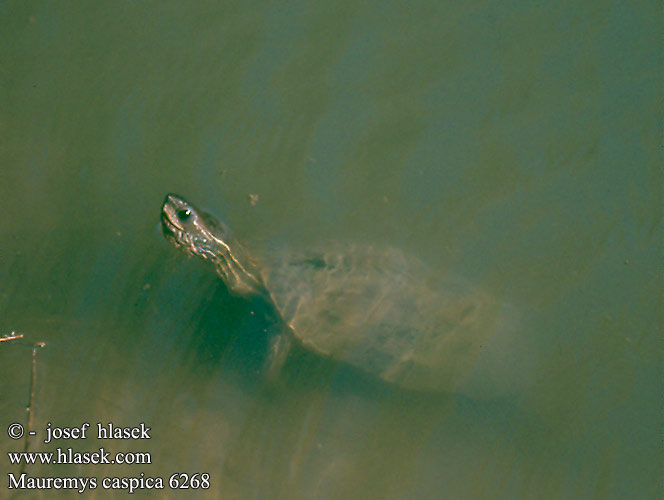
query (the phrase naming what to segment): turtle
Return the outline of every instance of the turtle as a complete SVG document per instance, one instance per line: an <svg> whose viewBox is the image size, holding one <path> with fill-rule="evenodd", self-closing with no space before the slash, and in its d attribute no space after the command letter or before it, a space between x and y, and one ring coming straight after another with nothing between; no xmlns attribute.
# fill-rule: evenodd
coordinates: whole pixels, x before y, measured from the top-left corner
<svg viewBox="0 0 664 500"><path fill-rule="evenodd" d="M490 294L463 281L452 281L442 288L430 284L428 268L420 260L392 247L351 244L330 244L302 250L274 249L262 258L253 257L235 237L226 224L178 195L168 193L163 203L161 214L162 230L167 240L185 252L211 263L231 295L264 303L277 324L264 368L270 378L277 376L294 345L328 358L346 363L380 380L407 390L434 392L451 392L472 369L487 339L497 331L513 326L513 318L502 302Z"/></svg>

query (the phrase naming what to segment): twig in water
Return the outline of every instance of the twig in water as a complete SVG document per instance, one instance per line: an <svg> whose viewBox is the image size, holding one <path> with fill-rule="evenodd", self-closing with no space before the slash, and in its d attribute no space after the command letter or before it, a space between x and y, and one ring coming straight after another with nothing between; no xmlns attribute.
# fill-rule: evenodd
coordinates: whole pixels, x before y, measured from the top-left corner
<svg viewBox="0 0 664 500"><path fill-rule="evenodd" d="M23 338L24 335L23 334L19 334L17 335L13 330L11 334L6 336L0 337L0 342L14 340Z"/></svg>
<svg viewBox="0 0 664 500"><path fill-rule="evenodd" d="M29 400L27 408L28 418L27 431L25 435L24 453L28 453L30 446L30 442L31 432L33 428L34 416L34 402L37 373L37 352L38 348L44 348L46 344L43 342L38 342L33 344L32 350L31 376L29 394ZM26 462L22 462L19 474L22 474L25 470Z"/></svg>

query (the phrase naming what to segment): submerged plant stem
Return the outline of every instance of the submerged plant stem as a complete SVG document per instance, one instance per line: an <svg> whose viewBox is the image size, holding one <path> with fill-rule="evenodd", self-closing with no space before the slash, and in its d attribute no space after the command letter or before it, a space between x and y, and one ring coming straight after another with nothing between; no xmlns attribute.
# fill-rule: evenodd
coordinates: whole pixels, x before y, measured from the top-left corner
<svg viewBox="0 0 664 500"><path fill-rule="evenodd" d="M31 432L33 428L34 418L34 406L35 392L37 377L37 352L39 348L43 348L46 344L43 342L33 343L32 350L31 375L29 393L29 399L27 408L28 418L27 428L25 436L24 452L28 452L30 448L30 444ZM25 470L26 462L23 462L21 466L19 474L22 474Z"/></svg>

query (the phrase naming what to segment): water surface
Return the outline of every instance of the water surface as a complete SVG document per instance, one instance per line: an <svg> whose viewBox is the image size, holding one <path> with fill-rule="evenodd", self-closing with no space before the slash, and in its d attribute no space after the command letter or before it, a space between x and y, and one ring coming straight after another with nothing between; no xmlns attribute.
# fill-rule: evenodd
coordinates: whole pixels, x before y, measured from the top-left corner
<svg viewBox="0 0 664 500"><path fill-rule="evenodd" d="M617 2L506 3L502 2L253 2L130 2L59 4L37 1L3 3L1 110L0 333L22 332L24 341L0 343L0 425L24 421L30 374L30 342L47 342L39 354L34 427L41 432L48 422L64 426L111 421L126 427L145 422L153 428L150 442L109 443L108 449L152 452L153 465L30 466L33 476L169 476L177 471L210 473L210 490L186 493L193 498L657 498L661 496L661 312L660 260L661 206L659 74L655 67L659 12L654 3L630 6ZM159 208L166 192L178 192L224 219L253 253L277 246L300 248L334 242L395 247L425 263L435 284L458 278L509 305L519 317L518 327L490 341L462 388L432 396L358 384L313 362L278 391L268 390L236 352L245 333L270 327L251 315L249 306L231 298L206 266L181 256L166 244L158 230ZM0 437L1 461L23 444ZM95 439L73 443L81 452L101 446ZM95 499L125 494L97 488ZM34 450L51 451L58 445L34 442ZM136 495L176 496L169 489Z"/></svg>

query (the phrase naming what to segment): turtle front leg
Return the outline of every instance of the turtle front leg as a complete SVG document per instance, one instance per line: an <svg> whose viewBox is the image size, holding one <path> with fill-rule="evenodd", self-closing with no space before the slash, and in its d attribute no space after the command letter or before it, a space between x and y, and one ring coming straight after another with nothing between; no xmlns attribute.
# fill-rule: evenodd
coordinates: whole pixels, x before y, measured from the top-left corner
<svg viewBox="0 0 664 500"><path fill-rule="evenodd" d="M266 379L269 384L276 384L280 377L281 371L291 349L291 341L290 336L285 332L279 333L281 334L276 335L270 340L269 351L263 366L263 371L265 374Z"/></svg>

